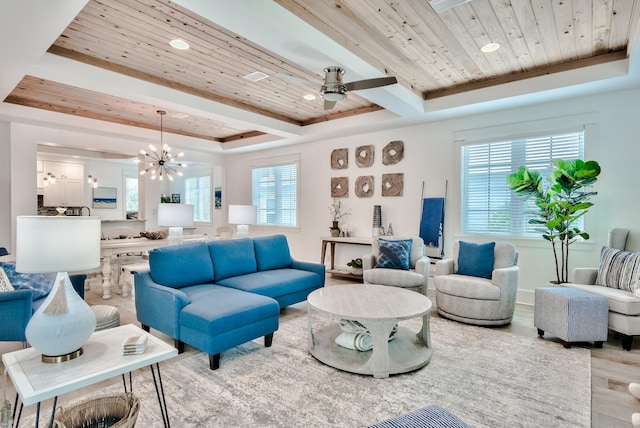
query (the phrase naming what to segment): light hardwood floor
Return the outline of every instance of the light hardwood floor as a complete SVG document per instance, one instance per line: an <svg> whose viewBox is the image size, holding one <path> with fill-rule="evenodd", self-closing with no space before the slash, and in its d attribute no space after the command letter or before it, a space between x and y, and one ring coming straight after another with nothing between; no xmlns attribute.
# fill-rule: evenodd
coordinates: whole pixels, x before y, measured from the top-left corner
<svg viewBox="0 0 640 428"><path fill-rule="evenodd" d="M604 428L631 427L631 415L635 412L640 412L640 402L629 393L627 388L630 382L640 382L640 339L635 339L631 351L623 351L619 339L612 332L601 350L588 343L575 345L591 350L591 370L592 428ZM108 304L118 308L121 315L121 324L132 323L137 325L133 297L124 298L114 293L112 300L104 301L101 297L101 288L96 284L86 292L86 299L89 304ZM513 321L509 326L501 328L512 333L528 337L537 338L537 331L533 324L533 306L517 305ZM16 350L22 348L19 343L0 342L0 353ZM332 277L328 274L326 286L350 282L349 281ZM152 333L172 344L171 339L153 330ZM562 346L558 339L546 336L543 340L559 341L558 346ZM86 388L83 395L90 395L93 391ZM187 346L187 353L196 352ZM94 389L99 390L101 386L97 385ZM433 316L439 316L435 311ZM30 412L26 409L26 415Z"/></svg>

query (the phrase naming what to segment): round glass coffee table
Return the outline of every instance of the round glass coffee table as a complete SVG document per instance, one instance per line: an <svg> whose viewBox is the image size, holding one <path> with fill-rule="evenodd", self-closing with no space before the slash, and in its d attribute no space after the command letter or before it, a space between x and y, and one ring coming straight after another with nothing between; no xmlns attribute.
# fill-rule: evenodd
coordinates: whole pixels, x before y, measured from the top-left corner
<svg viewBox="0 0 640 428"><path fill-rule="evenodd" d="M317 359L327 365L349 372L372 375L377 378L385 378L392 374L403 373L421 368L430 361L432 354L429 329L429 320L432 307L431 301L424 295L397 287L367 284L329 286L316 290L308 296L308 326L310 353ZM374 347L368 351L360 351L346 348L336 344L336 339L342 332L340 325L340 319L357 321L369 331ZM400 324L393 340L387 339L398 322L422 316L422 328L416 333Z"/></svg>

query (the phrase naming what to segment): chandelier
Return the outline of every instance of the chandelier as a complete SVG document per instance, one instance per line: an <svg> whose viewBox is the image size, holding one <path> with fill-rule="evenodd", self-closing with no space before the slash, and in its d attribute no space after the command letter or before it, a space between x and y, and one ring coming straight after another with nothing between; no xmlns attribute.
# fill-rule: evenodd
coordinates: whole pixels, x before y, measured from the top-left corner
<svg viewBox="0 0 640 428"><path fill-rule="evenodd" d="M172 173L182 176L182 172L176 169L178 167L186 168L186 164L180 163L176 163L177 158L182 157L185 153L180 153L176 155L171 154L171 149L168 145L163 143L163 117L167 111L158 110L157 112L160 116L160 143L161 149L159 152L154 145L150 144L149 147L150 151L141 150L140 153L144 155L145 159L141 162L145 162L145 169L140 172L140 176L150 172L152 181L157 177L159 180L163 180L163 176L167 176L169 180L173 180Z"/></svg>

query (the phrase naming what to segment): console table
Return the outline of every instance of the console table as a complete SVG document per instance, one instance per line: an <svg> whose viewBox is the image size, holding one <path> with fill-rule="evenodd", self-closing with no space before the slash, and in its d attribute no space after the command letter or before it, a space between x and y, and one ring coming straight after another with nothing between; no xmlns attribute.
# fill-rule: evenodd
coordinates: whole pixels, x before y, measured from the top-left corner
<svg viewBox="0 0 640 428"><path fill-rule="evenodd" d="M370 246L372 242L371 238L365 237L322 237L322 246L321 259L320 263L324 265L327 246L329 243L330 249L331 264L327 272L336 275L340 275L348 277L362 278L362 274L357 275L352 273L335 269L335 248L336 244L355 245L365 245Z"/></svg>
<svg viewBox="0 0 640 428"><path fill-rule="evenodd" d="M150 366L165 427L170 426L160 372L159 362L172 358L178 354L177 349L134 325L129 324L102 331L95 332L83 346L84 354L75 359L61 363L49 364L41 363L41 353L34 348L29 348L3 354L2 359L6 372L10 377L23 405L37 404L35 427L39 425L40 402L54 397L51 424L55 415L57 396L120 375L127 373L145 367ZM122 356L121 347L124 340L134 335L145 335L148 339L146 351L142 354ZM14 426L19 425L19 416Z"/></svg>

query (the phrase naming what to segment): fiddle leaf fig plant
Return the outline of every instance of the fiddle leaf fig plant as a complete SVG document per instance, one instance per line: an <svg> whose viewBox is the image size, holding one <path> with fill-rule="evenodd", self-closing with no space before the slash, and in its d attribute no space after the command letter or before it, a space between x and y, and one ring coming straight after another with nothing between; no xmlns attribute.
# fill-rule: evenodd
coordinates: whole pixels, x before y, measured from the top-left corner
<svg viewBox="0 0 640 428"><path fill-rule="evenodd" d="M576 221L585 215L594 204L589 200L598 193L587 189L596 182L601 170L597 161L585 161L578 159L569 161L557 160L553 162L553 171L545 184L538 171L532 171L524 166L519 167L518 171L508 176L507 181L513 192L526 198L533 198L537 208L536 216L528 222L537 226L536 231L540 232L543 239L551 242L556 266L556 278L558 283L568 282L569 245L580 238L585 240L589 239L589 234L576 226Z"/></svg>

